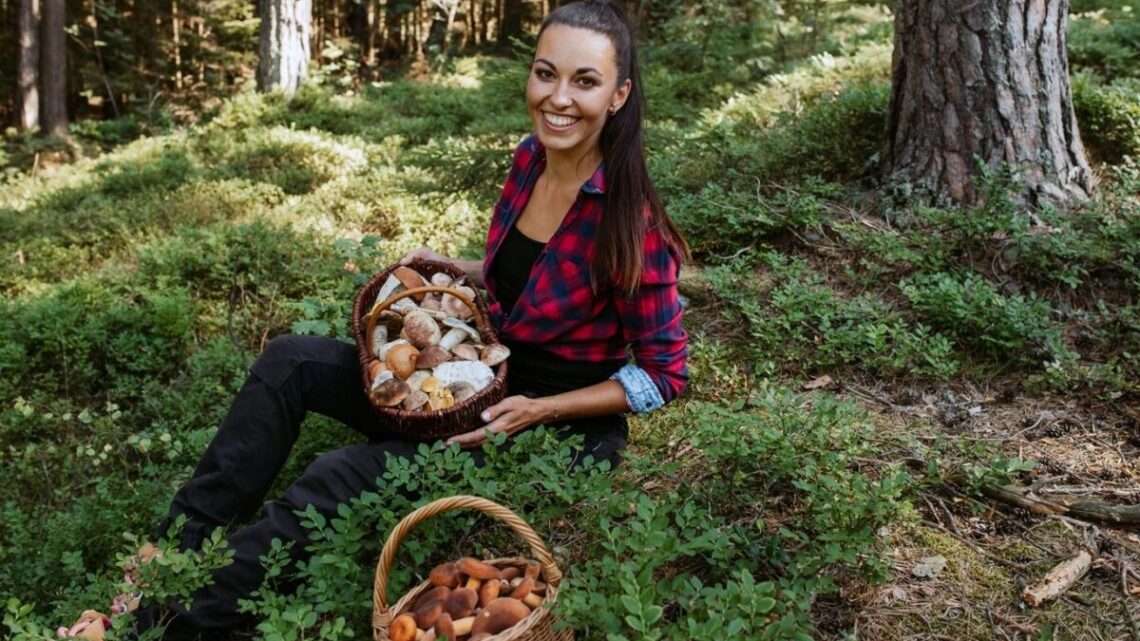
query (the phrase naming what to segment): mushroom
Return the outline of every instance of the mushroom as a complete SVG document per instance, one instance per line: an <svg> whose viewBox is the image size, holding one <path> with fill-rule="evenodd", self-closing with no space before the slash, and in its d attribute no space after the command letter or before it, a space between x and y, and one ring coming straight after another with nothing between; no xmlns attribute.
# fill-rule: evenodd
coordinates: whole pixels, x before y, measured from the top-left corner
<svg viewBox="0 0 1140 641"><path fill-rule="evenodd" d="M441 364L433 369L433 375L442 385L446 386L456 382L466 382L473 386L476 391L481 390L491 383L495 376L491 368L478 361L451 361Z"/></svg>
<svg viewBox="0 0 1140 641"><path fill-rule="evenodd" d="M452 591L445 602L444 607L445 612L455 619L460 619L472 615L479 601L479 597L476 591L468 588L459 588Z"/></svg>
<svg viewBox="0 0 1140 641"><path fill-rule="evenodd" d="M388 636L391 641L412 641L416 638L417 627L416 622L413 616L406 614L402 614L396 617L388 631Z"/></svg>
<svg viewBox="0 0 1140 641"><path fill-rule="evenodd" d="M476 395L476 389L469 383L460 381L462 382L451 383L447 388L451 393L456 403L462 402Z"/></svg>
<svg viewBox="0 0 1140 641"><path fill-rule="evenodd" d="M382 363L378 361L372 361L369 367L370 391L374 391L378 387L385 382L393 378L393 373Z"/></svg>
<svg viewBox="0 0 1140 641"><path fill-rule="evenodd" d="M451 592L451 588L445 585L440 585L426 591L418 596L412 609L418 608L432 601L445 601Z"/></svg>
<svg viewBox="0 0 1140 641"><path fill-rule="evenodd" d="M373 330L369 343L370 350L372 354L378 357L383 345L388 342L388 329L386 325L377 323Z"/></svg>
<svg viewBox="0 0 1140 641"><path fill-rule="evenodd" d="M431 377L431 373L424 370L417 370L405 380L411 389L416 390L420 390L423 382L427 379Z"/></svg>
<svg viewBox="0 0 1140 641"><path fill-rule="evenodd" d="M420 303L420 307L424 310L435 311L442 311L440 298L432 294L426 294L424 300Z"/></svg>
<svg viewBox="0 0 1140 641"><path fill-rule="evenodd" d="M510 350L504 345L500 343L495 343L487 346L483 351L480 358L481 362L491 367L497 365L507 359L510 354Z"/></svg>
<svg viewBox="0 0 1140 641"><path fill-rule="evenodd" d="M409 377L416 369L415 364L419 351L412 344L405 344L393 346L387 351L386 358L386 363L388 367L401 381Z"/></svg>
<svg viewBox="0 0 1140 641"><path fill-rule="evenodd" d="M469 306L464 301L449 293L445 293L442 298L441 305L442 310L452 316L462 319L466 319L472 317L472 312ZM474 300L475 296L475 292L471 287L455 287L456 291L464 296L469 300Z"/></svg>
<svg viewBox="0 0 1140 641"><path fill-rule="evenodd" d="M436 391L428 394L428 406L434 411L451 408L455 403L454 397L448 389L437 389Z"/></svg>
<svg viewBox="0 0 1140 641"><path fill-rule="evenodd" d="M479 602L480 606L485 607L492 601L499 597L501 582L497 580L488 580L483 583L479 590Z"/></svg>
<svg viewBox="0 0 1140 641"><path fill-rule="evenodd" d="M436 620L434 629L437 639L441 639L446 638L450 641L456 641L458 637L455 632L452 618L449 614L445 612Z"/></svg>
<svg viewBox="0 0 1140 641"><path fill-rule="evenodd" d="M448 287L452 285L452 277L448 274L444 272L437 272L431 276L431 285L439 287Z"/></svg>
<svg viewBox="0 0 1140 641"><path fill-rule="evenodd" d="M445 587L449 589L453 589L457 587L459 582L459 571L455 563L444 563L433 568L429 574L429 580L432 585Z"/></svg>
<svg viewBox="0 0 1140 641"><path fill-rule="evenodd" d="M468 577L465 587L469 589L477 592L480 588L482 581L474 577Z"/></svg>
<svg viewBox="0 0 1140 641"><path fill-rule="evenodd" d="M479 332L461 320L456 318L449 317L442 320L442 323L450 329L440 341L441 346L449 350L468 339L477 344L481 342L481 337Z"/></svg>
<svg viewBox="0 0 1140 641"><path fill-rule="evenodd" d="M412 389L408 395L403 401L402 405L403 409L411 411L419 410L421 408L427 403L429 399L427 394L417 389Z"/></svg>
<svg viewBox="0 0 1140 641"><path fill-rule="evenodd" d="M522 599L523 603L530 607L532 610L542 605L543 597L533 592L532 592Z"/></svg>
<svg viewBox="0 0 1140 641"><path fill-rule="evenodd" d="M393 271L393 275L408 289L413 289L427 286L428 282L422 275L409 267L402 266L397 268ZM423 299L424 294L417 294L412 296L418 301Z"/></svg>
<svg viewBox="0 0 1140 641"><path fill-rule="evenodd" d="M399 279L391 273L379 290L373 306L386 300L400 289L402 285Z"/></svg>
<svg viewBox="0 0 1140 641"><path fill-rule="evenodd" d="M472 635L484 633L497 634L513 626L530 614L530 609L520 601L507 597L499 597L484 607L476 617L471 629Z"/></svg>
<svg viewBox="0 0 1140 641"><path fill-rule="evenodd" d="M418 370L433 368L444 362L446 362L451 358L451 354L446 350L436 345L430 345L421 351L417 357L415 365Z"/></svg>
<svg viewBox="0 0 1140 641"><path fill-rule="evenodd" d="M430 394L430 393L438 391L440 388L440 382L433 376L428 376L427 378L423 379L420 385L420 389L426 393Z"/></svg>
<svg viewBox="0 0 1140 641"><path fill-rule="evenodd" d="M456 564L457 569L463 574L477 578L481 580L496 579L500 579L500 571L492 565L480 561L472 557L462 557Z"/></svg>
<svg viewBox="0 0 1140 641"><path fill-rule="evenodd" d="M509 596L513 599L521 600L531 593L535 584L535 579L528 577L524 577L517 587L516 586Z"/></svg>
<svg viewBox="0 0 1140 641"><path fill-rule="evenodd" d="M393 304L388 308L400 314L406 314L411 311L419 309L418 305L410 298L401 298L393 303Z"/></svg>
<svg viewBox="0 0 1140 641"><path fill-rule="evenodd" d="M381 361L386 361L388 352L395 346L405 344L409 344L407 340L403 339L396 339L382 345L376 355Z"/></svg>
<svg viewBox="0 0 1140 641"><path fill-rule="evenodd" d="M438 344L441 339L440 329L437 323L425 311L417 309L406 314L404 318L404 323L401 336L405 338L419 349L423 349L430 345Z"/></svg>
<svg viewBox="0 0 1140 641"><path fill-rule="evenodd" d="M416 626L423 629L431 628L444 611L444 600L433 600L418 607L414 610L413 615Z"/></svg>
<svg viewBox="0 0 1140 641"><path fill-rule="evenodd" d="M371 391L372 398L381 406L390 407L400 403L407 397L411 390L403 381L392 378L375 387Z"/></svg>
<svg viewBox="0 0 1140 641"><path fill-rule="evenodd" d="M501 578L505 580L509 581L521 575L522 571L516 566L509 566L502 569L501 572Z"/></svg>
<svg viewBox="0 0 1140 641"><path fill-rule="evenodd" d="M452 623L457 638L470 634L474 622L476 617L474 616L469 616L457 620L453 620Z"/></svg>
<svg viewBox="0 0 1140 641"><path fill-rule="evenodd" d="M450 350L457 360L469 360L473 361L480 360L479 354L475 347L468 343L461 343Z"/></svg>

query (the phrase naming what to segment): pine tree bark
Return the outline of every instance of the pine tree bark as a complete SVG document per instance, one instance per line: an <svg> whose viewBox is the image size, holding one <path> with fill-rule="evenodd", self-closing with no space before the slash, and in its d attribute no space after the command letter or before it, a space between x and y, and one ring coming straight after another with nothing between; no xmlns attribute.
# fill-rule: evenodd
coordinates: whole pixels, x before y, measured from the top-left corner
<svg viewBox="0 0 1140 641"><path fill-rule="evenodd" d="M69 122L67 110L67 64L65 27L66 23L66 9L65 0L43 0L42 7L41 56L40 62L41 90L41 121L43 132L49 136L67 139Z"/></svg>
<svg viewBox="0 0 1140 641"><path fill-rule="evenodd" d="M18 23L19 39L19 57L17 78L18 90L18 123L21 130L32 130L40 127L40 105L39 84L41 11L40 0L20 0Z"/></svg>
<svg viewBox="0 0 1140 641"><path fill-rule="evenodd" d="M501 0L502 4L501 10L502 14L500 25L498 44L503 47L510 47L510 38L521 35L522 29L523 5L522 0Z"/></svg>
<svg viewBox="0 0 1140 641"><path fill-rule="evenodd" d="M311 0L259 0L260 32L258 77L258 89L263 92L279 90L288 95L294 94L307 76L310 53L310 39L312 34L311 13Z"/></svg>
<svg viewBox="0 0 1140 641"><path fill-rule="evenodd" d="M964 204L977 201L979 194L977 159L991 169L1006 164L1018 172L1027 202L1051 201L1060 204L1087 199L1095 184L1080 137L1072 105L1066 48L1066 24L1070 0L977 0L966 4L955 0L897 0L895 16L895 42L886 167L891 176Z"/></svg>

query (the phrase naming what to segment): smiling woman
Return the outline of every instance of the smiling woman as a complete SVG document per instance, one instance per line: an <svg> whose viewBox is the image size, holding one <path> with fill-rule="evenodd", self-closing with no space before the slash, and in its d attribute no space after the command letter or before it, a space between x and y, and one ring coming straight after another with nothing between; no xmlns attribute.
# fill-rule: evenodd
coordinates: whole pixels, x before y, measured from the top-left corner
<svg viewBox="0 0 1140 641"><path fill-rule="evenodd" d="M452 260L423 247L403 257L451 261L467 273L470 283L486 288L492 320L502 341L511 348L507 398L483 412L482 423L447 441L465 448L485 447L488 433L512 435L543 423L563 438L583 434L585 444L573 454L575 467L589 456L618 465L629 434L625 414L651 412L678 396L687 385L687 338L676 284L688 247L664 211L647 172L642 139L643 96L632 35L620 7L608 1L588 0L559 7L542 24L524 95L535 132L520 143L488 229L485 258L474 261ZM265 572L260 559L278 538L297 562L306 559L309 534L298 517L309 505L331 519L341 503L377 488L392 457L413 457L417 444L397 437L377 418L360 386L360 364L353 346L320 337L280 336L271 341L256 362L191 478L174 496L169 513L152 534L158 538L181 516L188 520L177 545L195 550L212 529L250 521L228 534L234 562L214 573L213 583L196 593L190 607L143 602L138 618L140 630L155 625L164 609L176 614L164 638L194 637L249 623L236 604L259 587ZM369 441L328 452L313 462L279 499L261 506L299 435L303 419L310 410L329 416L368 436ZM481 466L484 452L476 448L471 457Z"/></svg>

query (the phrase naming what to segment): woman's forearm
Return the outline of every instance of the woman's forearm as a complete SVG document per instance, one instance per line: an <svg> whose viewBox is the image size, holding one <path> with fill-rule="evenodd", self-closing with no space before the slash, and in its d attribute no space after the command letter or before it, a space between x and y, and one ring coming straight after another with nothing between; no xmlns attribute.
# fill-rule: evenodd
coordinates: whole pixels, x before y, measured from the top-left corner
<svg viewBox="0 0 1140 641"><path fill-rule="evenodd" d="M630 412L624 388L616 381L608 380L591 386L537 399L543 409L543 422L552 422Z"/></svg>
<svg viewBox="0 0 1140 641"><path fill-rule="evenodd" d="M450 261L466 273L468 282L469 282L480 288L484 287L482 268L483 264L482 259L474 260L451 259Z"/></svg>

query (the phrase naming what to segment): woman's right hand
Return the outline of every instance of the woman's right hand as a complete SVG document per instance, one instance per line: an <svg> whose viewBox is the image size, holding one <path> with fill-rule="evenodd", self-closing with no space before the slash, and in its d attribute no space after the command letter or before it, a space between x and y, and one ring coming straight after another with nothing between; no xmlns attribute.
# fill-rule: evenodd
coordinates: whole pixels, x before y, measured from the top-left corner
<svg viewBox="0 0 1140 641"><path fill-rule="evenodd" d="M455 261L434 251L428 247L424 246L407 253L404 257L400 259L399 264L403 265L407 265L413 260L417 259L430 260L455 264Z"/></svg>

